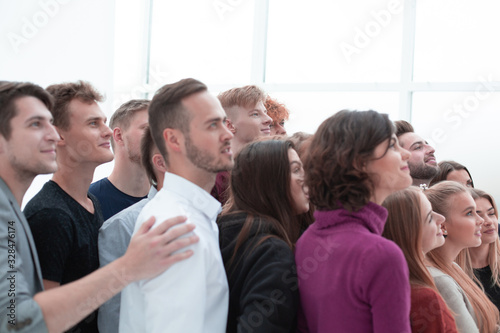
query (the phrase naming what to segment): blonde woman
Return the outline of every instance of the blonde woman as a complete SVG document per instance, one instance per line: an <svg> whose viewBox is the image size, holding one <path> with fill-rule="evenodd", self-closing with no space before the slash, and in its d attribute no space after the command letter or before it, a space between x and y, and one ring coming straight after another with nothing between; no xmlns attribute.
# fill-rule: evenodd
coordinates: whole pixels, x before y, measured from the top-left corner
<svg viewBox="0 0 500 333"><path fill-rule="evenodd" d="M492 196L478 189L471 189L470 192L476 203L476 212L484 221L482 228L481 244L479 247L466 249L460 253L457 259L457 263L461 266L470 277L481 283L486 294L499 310L500 308L500 243L498 235L498 213L496 204Z"/></svg>
<svg viewBox="0 0 500 333"><path fill-rule="evenodd" d="M478 332L489 333L498 331L499 314L497 309L480 288L454 261L463 249L481 245L481 228L484 221L476 212L476 204L466 187L459 183L452 181L444 181L433 186L424 192L431 203L434 211L444 216L446 220L442 226L443 232L447 237L444 245L429 252L427 257L429 266L428 268L438 289L449 307L455 315L455 319L459 332L468 333Z"/></svg>
<svg viewBox="0 0 500 333"><path fill-rule="evenodd" d="M407 189L396 192L387 197L383 204L388 211L388 218L382 235L393 241L402 249L409 267L411 291L411 303L410 320L412 332L441 333L448 333L457 332L455 321L452 314L435 286L433 279L425 265L425 254L435 248L442 246L445 241L441 228L442 224L445 220L443 216L433 211L429 201L419 188L413 186Z"/></svg>

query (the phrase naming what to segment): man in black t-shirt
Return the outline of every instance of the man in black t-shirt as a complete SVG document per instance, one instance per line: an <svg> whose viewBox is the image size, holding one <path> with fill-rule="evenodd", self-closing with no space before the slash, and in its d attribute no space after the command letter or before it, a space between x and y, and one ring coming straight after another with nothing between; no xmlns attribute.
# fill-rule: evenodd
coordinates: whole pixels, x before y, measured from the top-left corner
<svg viewBox="0 0 500 333"><path fill-rule="evenodd" d="M113 160L113 155L110 149L111 130L106 124L106 117L97 103L102 101L103 96L88 83L80 81L76 83L66 83L49 86L47 90L55 99L55 105L52 112L56 129L61 138L56 148L58 169L51 180L45 184L41 191L26 205L24 212L29 223L35 242L40 262L45 290L77 280L99 268L97 241L99 228L104 221L97 200L88 191L96 166ZM74 329L81 332L97 332L97 310L95 312L78 324Z"/></svg>

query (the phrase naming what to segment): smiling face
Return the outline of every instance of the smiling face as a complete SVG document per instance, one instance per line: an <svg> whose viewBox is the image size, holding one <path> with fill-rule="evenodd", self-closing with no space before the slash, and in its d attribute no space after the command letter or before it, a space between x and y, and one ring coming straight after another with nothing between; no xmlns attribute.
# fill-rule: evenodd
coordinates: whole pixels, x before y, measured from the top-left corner
<svg viewBox="0 0 500 333"><path fill-rule="evenodd" d="M450 242L460 249L471 247L476 247L481 245L481 227L483 223L483 219L476 213L476 204L470 194L465 192L461 192L451 196L448 199L448 203L449 207L445 222L443 224L444 228L446 228L448 236L446 240L446 243Z"/></svg>
<svg viewBox="0 0 500 333"><path fill-rule="evenodd" d="M244 107L238 106L236 112L231 112L237 115L231 121L235 131L235 140L238 140L240 144L245 144L251 142L260 137L269 136L271 132L270 126L273 120L267 115L267 111L262 101L259 101L254 107Z"/></svg>
<svg viewBox="0 0 500 333"><path fill-rule="evenodd" d="M113 158L113 154L110 149L110 140L112 133L110 129L106 124L106 117L96 102L88 103L75 99L69 103L70 125L67 130L58 129L63 141L60 142L64 147L65 152L69 161L60 161L64 164L68 162L77 163L91 163L97 165L111 161Z"/></svg>
<svg viewBox="0 0 500 333"><path fill-rule="evenodd" d="M292 198L294 207L297 214L301 214L306 213L309 209L309 200L306 189L304 183L304 171L302 163L297 153L294 149L290 148L288 151L288 157L290 165L290 191Z"/></svg>
<svg viewBox="0 0 500 333"><path fill-rule="evenodd" d="M45 174L55 172L57 168L56 157L56 145L59 140L59 136L52 124L52 115L44 104L39 99L29 96L20 98L15 101L17 113L11 120L10 126L12 130L9 140L0 135L0 148L3 155L8 163L2 165L14 171L19 177L27 179L32 178L39 174Z"/></svg>
<svg viewBox="0 0 500 333"><path fill-rule="evenodd" d="M187 156L190 162L199 169L212 173L229 170L233 167L234 162L231 147L231 141L233 135L226 126L226 115L218 99L206 91L194 94L184 99L182 103L188 109L191 114L190 128L189 133L185 133L185 147Z"/></svg>
<svg viewBox="0 0 500 333"><path fill-rule="evenodd" d="M495 214L496 213L494 207L488 199L481 197L475 200L476 204L476 211L479 216L484 220L484 223L481 230L482 232L481 240L483 244L489 244L494 242L498 237L498 219Z"/></svg>
<svg viewBox="0 0 500 333"><path fill-rule="evenodd" d="M422 219L421 223L422 229L422 251L426 253L434 249L443 245L445 241L441 227L445 220L444 216L433 211L431 204L425 195L421 192L419 193L420 201L420 208Z"/></svg>
<svg viewBox="0 0 500 333"><path fill-rule="evenodd" d="M373 183L374 187L375 202L381 202L389 195L394 192L410 186L412 181L408 165L408 160L411 154L399 145L398 140L394 134L390 139L385 140L376 147L373 154L373 159L366 163L365 171L369 176Z"/></svg>
<svg viewBox="0 0 500 333"><path fill-rule="evenodd" d="M419 136L412 132L408 132L399 136L399 140L402 147L410 152L411 156L408 162L410 169L411 176L413 179L426 180L430 180L439 172L439 168L436 162L436 159L434 155L435 149Z"/></svg>

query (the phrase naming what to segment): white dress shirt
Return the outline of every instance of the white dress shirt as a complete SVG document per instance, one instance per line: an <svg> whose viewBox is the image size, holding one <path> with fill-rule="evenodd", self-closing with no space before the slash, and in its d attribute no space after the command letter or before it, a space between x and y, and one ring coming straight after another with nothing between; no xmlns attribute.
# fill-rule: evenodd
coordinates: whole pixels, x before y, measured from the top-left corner
<svg viewBox="0 0 500 333"><path fill-rule="evenodd" d="M194 253L192 257L177 263L155 278L132 283L122 291L120 318L120 332L129 333L183 332L196 333L225 333L227 318L229 293L227 280L219 247L218 228L215 221L221 204L203 189L179 176L166 172L164 186L153 199L148 202L138 217L134 232L152 215L156 218L155 226L166 219L180 215L187 216L187 223L196 224L195 234L199 236L199 242L190 246Z"/></svg>

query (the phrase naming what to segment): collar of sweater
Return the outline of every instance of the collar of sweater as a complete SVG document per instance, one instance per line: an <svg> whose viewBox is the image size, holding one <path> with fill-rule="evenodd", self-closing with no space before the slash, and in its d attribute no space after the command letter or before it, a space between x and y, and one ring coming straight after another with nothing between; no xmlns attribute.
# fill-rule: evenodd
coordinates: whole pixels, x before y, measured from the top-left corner
<svg viewBox="0 0 500 333"><path fill-rule="evenodd" d="M323 229L345 225L350 225L354 224L361 225L368 229L371 232L380 235L382 234L386 221L389 212L383 207L372 202L370 202L356 212L350 212L344 208L340 208L335 210L320 211L316 211L314 215L316 227L319 229Z"/></svg>

